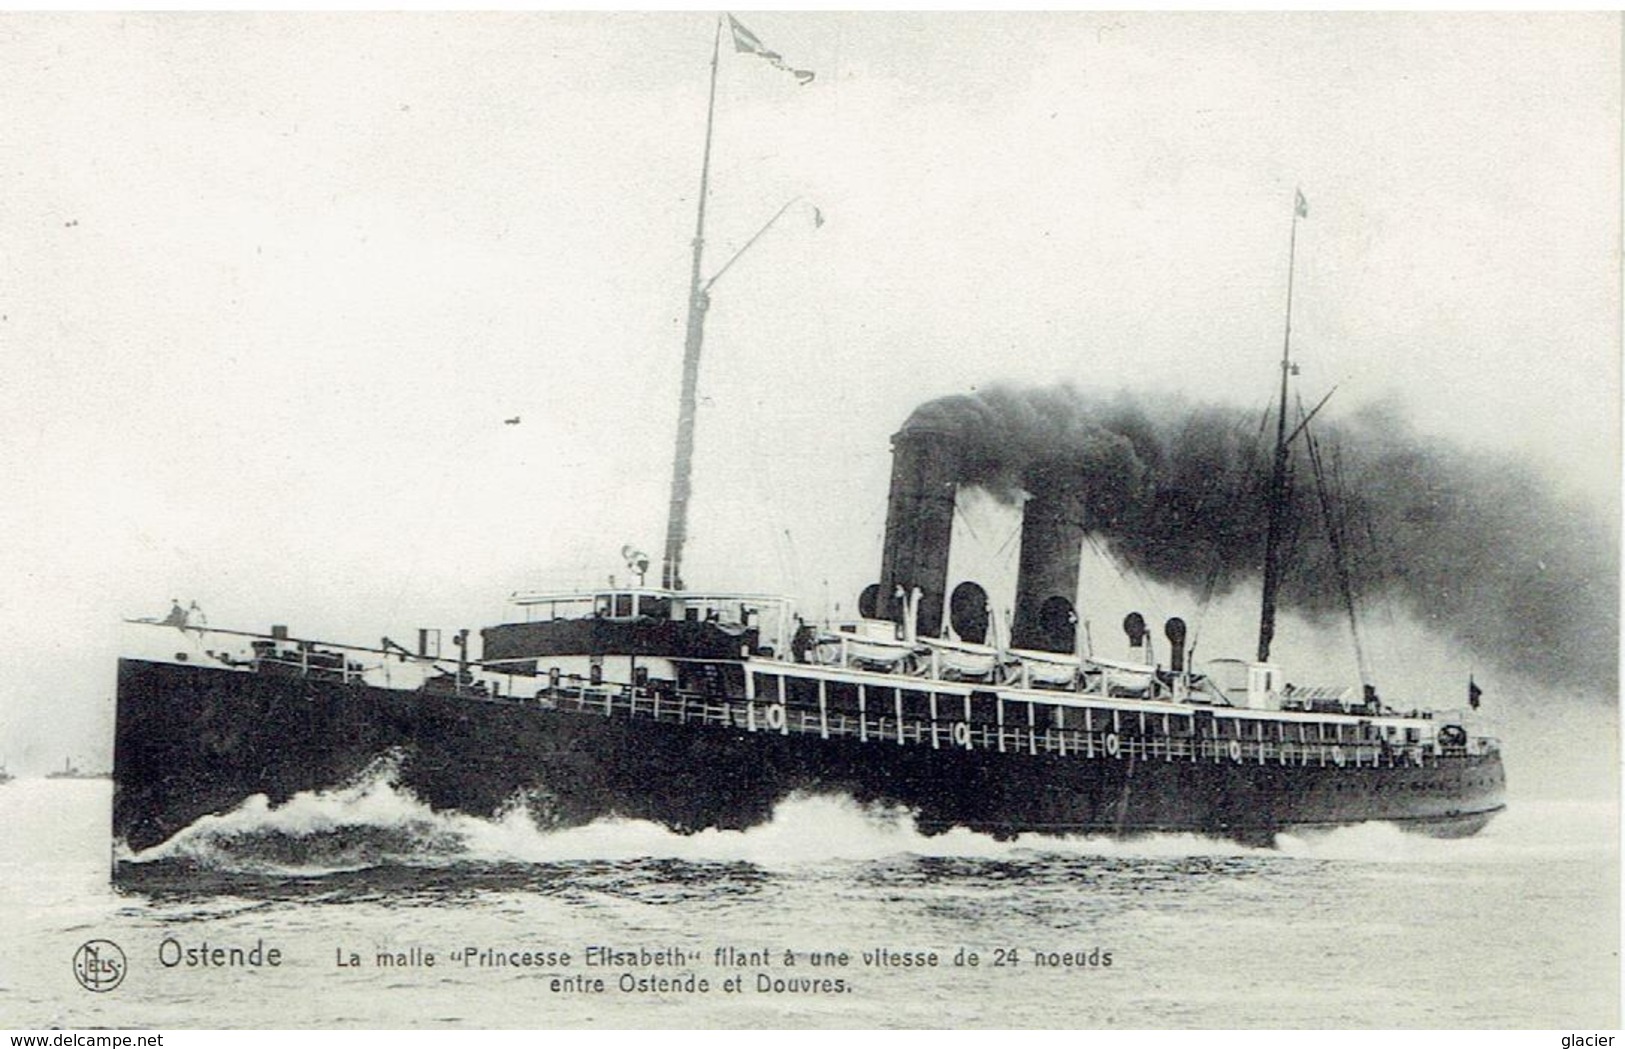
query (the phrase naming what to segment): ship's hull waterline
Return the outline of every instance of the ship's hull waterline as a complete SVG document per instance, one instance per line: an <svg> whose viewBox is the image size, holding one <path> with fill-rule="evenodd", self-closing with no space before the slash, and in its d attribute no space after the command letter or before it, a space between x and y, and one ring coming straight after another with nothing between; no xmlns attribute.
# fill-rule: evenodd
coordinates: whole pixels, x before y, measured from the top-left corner
<svg viewBox="0 0 1625 1049"><path fill-rule="evenodd" d="M126 658L118 666L113 835L136 851L161 843L205 815L227 812L257 793L277 804L300 792L339 787L392 756L399 785L433 808L489 817L521 801L546 825L571 826L610 816L651 820L681 831L743 828L768 821L777 802L797 792L845 794L861 802L905 807L927 833L959 827L1003 837L1020 833L1128 835L1153 832L1193 832L1266 845L1280 831L1381 820L1444 837L1472 834L1503 807L1504 776L1498 751L1435 754L1421 763L1346 760L1340 748L1301 748L1281 755L1217 740L1182 751L1128 734L1072 736L1072 750L1039 749L1037 735L999 728L1000 747L986 728L974 736L952 724L920 728L903 744L877 721L862 734L786 731L782 715L724 703L721 720L674 708L596 707L583 689L572 704L406 690Z"/></svg>

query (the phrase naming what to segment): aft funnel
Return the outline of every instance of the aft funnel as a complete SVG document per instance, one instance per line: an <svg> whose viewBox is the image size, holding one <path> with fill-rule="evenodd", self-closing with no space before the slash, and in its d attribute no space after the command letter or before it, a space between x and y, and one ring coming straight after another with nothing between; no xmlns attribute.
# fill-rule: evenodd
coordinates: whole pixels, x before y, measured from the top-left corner
<svg viewBox="0 0 1625 1049"><path fill-rule="evenodd" d="M1069 653L1076 650L1076 626L1078 619L1074 605L1078 591L1082 546L1088 525L1083 497L1065 465L1051 462L1029 469L1025 481L1031 495L1024 508L1011 646L1018 648Z"/></svg>

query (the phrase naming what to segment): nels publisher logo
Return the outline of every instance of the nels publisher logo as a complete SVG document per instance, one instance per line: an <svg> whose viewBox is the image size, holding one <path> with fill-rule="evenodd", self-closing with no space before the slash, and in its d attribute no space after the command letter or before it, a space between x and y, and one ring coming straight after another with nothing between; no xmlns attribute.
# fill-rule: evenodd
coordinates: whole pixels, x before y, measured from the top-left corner
<svg viewBox="0 0 1625 1049"><path fill-rule="evenodd" d="M73 973L81 986L92 992L105 992L113 990L123 981L127 970L126 958L121 948L111 941L98 939L86 942L79 947L73 956Z"/></svg>

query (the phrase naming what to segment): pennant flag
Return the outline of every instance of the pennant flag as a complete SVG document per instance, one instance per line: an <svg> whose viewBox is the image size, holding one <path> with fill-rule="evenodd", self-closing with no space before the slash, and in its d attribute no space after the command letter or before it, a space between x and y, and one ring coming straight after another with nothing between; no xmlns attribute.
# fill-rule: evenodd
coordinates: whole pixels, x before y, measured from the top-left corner
<svg viewBox="0 0 1625 1049"><path fill-rule="evenodd" d="M1308 214L1308 206L1307 201L1299 188L1295 192L1295 212L1297 216L1307 218Z"/></svg>
<svg viewBox="0 0 1625 1049"><path fill-rule="evenodd" d="M814 80L815 73L807 70L794 69L785 63L781 55L765 47L756 35L743 25L729 13L728 19L736 52L751 53L763 58L779 69L791 73L802 86Z"/></svg>
<svg viewBox="0 0 1625 1049"><path fill-rule="evenodd" d="M1468 694L1468 701L1471 708L1475 710L1479 709L1482 692L1470 674Z"/></svg>
<svg viewBox="0 0 1625 1049"><path fill-rule="evenodd" d="M815 228L821 228L825 221L822 211L817 206L813 206L813 215Z"/></svg>

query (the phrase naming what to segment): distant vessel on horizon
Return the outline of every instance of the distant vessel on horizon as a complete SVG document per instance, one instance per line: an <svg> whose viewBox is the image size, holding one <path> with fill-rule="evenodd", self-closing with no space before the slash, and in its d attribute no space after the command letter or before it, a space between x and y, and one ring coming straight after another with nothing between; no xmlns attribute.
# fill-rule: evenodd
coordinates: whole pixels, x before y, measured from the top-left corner
<svg viewBox="0 0 1625 1049"><path fill-rule="evenodd" d="M71 758L64 758L64 768L47 773L45 779L89 779L108 778L106 773L84 771L74 765Z"/></svg>

